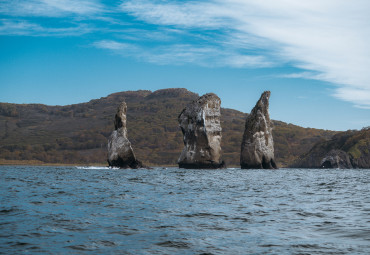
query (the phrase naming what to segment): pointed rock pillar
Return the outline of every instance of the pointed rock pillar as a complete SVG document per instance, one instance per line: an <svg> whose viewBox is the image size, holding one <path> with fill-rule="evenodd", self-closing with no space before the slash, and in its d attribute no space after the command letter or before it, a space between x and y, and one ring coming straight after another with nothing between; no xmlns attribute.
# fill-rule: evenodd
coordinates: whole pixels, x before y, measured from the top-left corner
<svg viewBox="0 0 370 255"><path fill-rule="evenodd" d="M219 97L213 93L209 93L202 96L188 105L186 107L181 113L178 118L178 121L183 134L184 148L178 160L179 168L206 169L224 168L225 164L222 159L221 140L222 136L221 131L220 119L221 115L220 109L221 101Z"/></svg>
<svg viewBox="0 0 370 255"><path fill-rule="evenodd" d="M277 167L274 158L274 146L272 132L272 126L269 115L269 103L270 91L265 91L261 96L259 100L246 119L245 128L241 148L240 164L242 169L276 169Z"/></svg>
<svg viewBox="0 0 370 255"><path fill-rule="evenodd" d="M142 167L141 162L137 160L134 153L130 142L127 137L126 118L127 107L125 102L122 102L118 108L115 117L114 126L115 124L115 129L112 133L108 140L108 162L109 166L113 167L126 168L138 168Z"/></svg>

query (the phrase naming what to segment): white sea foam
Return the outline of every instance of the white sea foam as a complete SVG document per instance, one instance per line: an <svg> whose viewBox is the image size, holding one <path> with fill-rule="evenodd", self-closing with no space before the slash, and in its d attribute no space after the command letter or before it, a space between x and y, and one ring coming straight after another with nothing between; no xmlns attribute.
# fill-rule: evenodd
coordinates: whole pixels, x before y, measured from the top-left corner
<svg viewBox="0 0 370 255"><path fill-rule="evenodd" d="M95 169L93 170L98 169L104 170L108 169L112 169L109 167L93 166L78 166L75 168L80 169L90 169L92 170Z"/></svg>

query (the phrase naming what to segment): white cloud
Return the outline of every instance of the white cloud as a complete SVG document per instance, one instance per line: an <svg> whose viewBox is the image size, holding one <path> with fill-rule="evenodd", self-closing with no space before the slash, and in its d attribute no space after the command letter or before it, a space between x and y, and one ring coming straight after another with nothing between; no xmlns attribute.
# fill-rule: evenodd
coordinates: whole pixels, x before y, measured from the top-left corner
<svg viewBox="0 0 370 255"><path fill-rule="evenodd" d="M335 96L340 99L354 103L356 107L364 109L370 109L370 89L364 88L345 87L341 87L336 90Z"/></svg>
<svg viewBox="0 0 370 255"><path fill-rule="evenodd" d="M53 17L57 17L70 14L85 15L90 15L98 13L102 11L103 7L98 1L94 0L29 0L14 0L10 1L0 1L0 14L3 14L13 16L36 16Z"/></svg>
<svg viewBox="0 0 370 255"><path fill-rule="evenodd" d="M82 24L75 26L65 27L59 28L45 27L38 24L34 23L24 20L16 20L0 19L0 35L37 36L78 36L87 33L91 33L92 29L86 25Z"/></svg>
<svg viewBox="0 0 370 255"><path fill-rule="evenodd" d="M36 36L76 36L92 32L94 30L92 25L84 23L81 23L81 20L88 20L92 17L95 19L100 19L105 18L99 15L103 13L105 9L98 0L22 0L2 1L0 0L0 15L6 16L0 20L0 34L5 35ZM48 18L47 22L35 18L41 18L39 17ZM49 26L49 21L51 21Z"/></svg>
<svg viewBox="0 0 370 255"><path fill-rule="evenodd" d="M212 67L232 66L236 68L251 67L269 67L273 65L273 63L268 61L264 56L247 56L231 51L222 51L216 47L210 46L196 46L188 44L170 44L165 46L161 45L155 46L151 45L147 46L136 44L124 43L111 40L102 40L94 43L91 45L97 48L110 50L115 53L127 57L133 57L139 60L162 65L170 64L175 65L181 65L187 63L196 64L201 66Z"/></svg>
<svg viewBox="0 0 370 255"><path fill-rule="evenodd" d="M212 28L217 28L226 23L220 12L219 7L211 3L199 2L190 2L181 4L177 3L156 4L155 1L142 1L138 0L136 1L126 1L120 5L123 10L135 16L142 20L152 23L166 25L177 25L187 27ZM217 15L218 12L221 15Z"/></svg>
<svg viewBox="0 0 370 255"><path fill-rule="evenodd" d="M116 41L110 40L103 40L101 41L97 41L92 45L98 48L111 50L116 51L126 50L130 50L132 51L138 49L134 46L126 43L121 43Z"/></svg>
<svg viewBox="0 0 370 255"><path fill-rule="evenodd" d="M262 68L263 67L270 67L276 65L272 62L271 62L263 56L252 56L248 55L234 54L236 55L229 56L226 60L225 64L234 67L239 68L250 67L254 67L254 68L258 67Z"/></svg>
<svg viewBox="0 0 370 255"><path fill-rule="evenodd" d="M316 73L308 71L304 71L306 72L292 73L279 75L276 77L287 78L292 78L301 79L299 78L307 79L311 79L322 80L323 78L321 73Z"/></svg>
<svg viewBox="0 0 370 255"><path fill-rule="evenodd" d="M315 0L307 1L285 0L266 0L262 1L248 0L218 0L182 2L148 1L137 0L125 1L121 6L122 10L146 22L163 26L168 26L186 30L219 30L222 36L215 43L219 46L217 50L231 51L226 47L231 47L234 52L245 49L255 49L263 51L263 56L251 57L249 52L228 61L228 65L244 67L243 57L246 63L255 63L259 67L258 59L263 59L263 63L274 62L286 63L305 70L301 74L302 78L318 79L332 83L339 87L334 95L338 98L351 102L361 107L368 107L370 100L370 30L370 2L366 0Z"/></svg>

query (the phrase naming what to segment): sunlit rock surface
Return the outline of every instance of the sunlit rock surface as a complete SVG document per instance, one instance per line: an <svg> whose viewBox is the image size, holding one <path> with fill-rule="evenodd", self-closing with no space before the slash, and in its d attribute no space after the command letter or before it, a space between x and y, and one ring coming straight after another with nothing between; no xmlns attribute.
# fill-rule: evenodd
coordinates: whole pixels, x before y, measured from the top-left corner
<svg viewBox="0 0 370 255"><path fill-rule="evenodd" d="M219 97L213 93L209 93L202 96L188 105L186 107L181 113L178 118L179 124L183 134L184 148L178 160L179 168L205 168L209 169L224 168L225 164L222 159L221 140L222 136L221 131L220 119L221 115L220 110L221 101Z"/></svg>
<svg viewBox="0 0 370 255"><path fill-rule="evenodd" d="M125 102L122 102L118 108L115 117L114 126L115 124L115 129L112 133L108 140L108 162L109 166L113 167L126 168L138 168L142 167L141 162L137 160L127 136L126 119L127 106Z"/></svg>
<svg viewBox="0 0 370 255"><path fill-rule="evenodd" d="M269 115L269 103L270 91L265 91L261 96L259 100L246 119L245 128L241 148L241 153L240 160L241 168L248 169L272 169L277 168L274 158L274 146L272 132L272 127Z"/></svg>

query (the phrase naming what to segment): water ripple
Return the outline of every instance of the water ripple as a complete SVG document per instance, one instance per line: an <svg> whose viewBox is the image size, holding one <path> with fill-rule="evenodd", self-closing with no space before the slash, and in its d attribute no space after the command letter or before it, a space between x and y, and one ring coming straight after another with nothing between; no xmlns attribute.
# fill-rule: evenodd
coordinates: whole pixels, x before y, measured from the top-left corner
<svg viewBox="0 0 370 255"><path fill-rule="evenodd" d="M175 168L161 168L133 170L112 169L103 167L28 167L0 166L0 253L10 254L31 253L62 254L66 253L121 254L311 254L370 254L370 179L369 170L324 170L320 169L242 170L237 168L221 170L187 170Z"/></svg>

